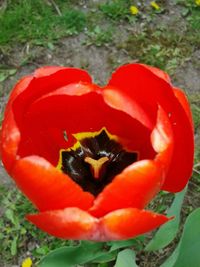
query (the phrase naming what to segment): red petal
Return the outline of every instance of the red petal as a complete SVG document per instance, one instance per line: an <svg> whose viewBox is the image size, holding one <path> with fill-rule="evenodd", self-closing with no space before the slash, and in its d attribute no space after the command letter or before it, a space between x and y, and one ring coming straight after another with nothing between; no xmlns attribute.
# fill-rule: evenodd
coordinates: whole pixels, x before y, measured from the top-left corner
<svg viewBox="0 0 200 267"><path fill-rule="evenodd" d="M121 67L114 73L108 85L119 90L130 99L134 99L133 105L136 102L144 112L149 115L149 120L152 120L155 125L156 115L156 108L158 103L168 115L173 129L174 139L174 150L170 167L163 189L168 191L175 192L182 190L185 186L191 174L193 165L194 144L193 135L193 131L189 120L179 101L174 94L173 89L164 79L161 79L146 67L139 64L130 64ZM139 120L146 126L147 121L140 117Z"/></svg>
<svg viewBox="0 0 200 267"><path fill-rule="evenodd" d="M166 176L168 172L172 157L174 145L174 139L171 124L167 115L162 108L159 105L158 109L157 118L157 122L151 134L151 139L152 145L155 151L158 153L155 158L155 162L160 165L163 169L166 177Z"/></svg>
<svg viewBox="0 0 200 267"><path fill-rule="evenodd" d="M20 133L15 121L14 118L12 111L8 112L7 112L3 122L2 125L0 140L0 155L2 159L4 166L10 175L14 163L15 161L18 148L18 145L20 141Z"/></svg>
<svg viewBox="0 0 200 267"><path fill-rule="evenodd" d="M26 108L28 107L31 102L45 92L46 93L51 91L55 89L68 84L72 82L78 82L80 81L91 82L91 78L85 71L77 69L70 68L56 67L44 67L35 71L34 75L25 77L20 80L16 85L13 90L10 96L8 104L7 104L2 125L2 132L1 137L0 152L2 156L2 160L7 170L10 172L13 164L13 160L15 160L16 155L20 138L20 132L19 127L22 122L22 118ZM14 103L14 109L12 108ZM16 112L13 114L13 110Z"/></svg>
<svg viewBox="0 0 200 267"><path fill-rule="evenodd" d="M188 119L187 124L179 124L180 128L178 131L176 128L177 124L175 120L172 124L174 130L175 128L175 135L174 133L175 139L175 152L173 158L181 159L172 165L170 170L169 169L168 175L163 186L163 190L167 190L169 191L176 192L182 190L185 186L192 173L193 160L194 156L194 135L190 136L194 131L194 126L192 117L192 113L190 108L189 103L184 92L177 88L173 88L176 97L183 108L182 113L183 114L185 113ZM183 179L179 181L175 178L173 186L173 177L183 177ZM180 147L179 151L176 147ZM189 129L185 129L186 126ZM188 125L188 121L189 123L191 125ZM177 140L179 141L177 145ZM172 164L173 164L173 159L172 160Z"/></svg>
<svg viewBox="0 0 200 267"><path fill-rule="evenodd" d="M163 215L157 214L150 211L141 210L135 209L124 209L115 211L107 215L99 220L95 218L87 213L77 208L68 208L63 210L58 210L45 212L33 215L28 215L27 217L29 221L30 221L42 230L50 234L59 238L68 239L84 239L96 241L104 241L126 239L134 237L152 230L161 225L169 220L168 218Z"/></svg>
<svg viewBox="0 0 200 267"><path fill-rule="evenodd" d="M92 204L94 198L91 194L87 192L83 192L81 188L66 175L61 172L54 167L48 162L42 158L36 156L32 156L17 160L12 172L12 176L16 182L19 187L31 201L35 204L38 209L42 211L60 209L76 206L82 209L88 209Z"/></svg>
<svg viewBox="0 0 200 267"><path fill-rule="evenodd" d="M48 67L50 68L43 68L36 70L34 77L32 81L26 89L23 95L24 100L26 100L25 106L26 104L26 106L38 98L45 94L47 94L57 89L72 83L78 83L80 82L91 83L91 78L87 72L83 70L74 68L54 68ZM19 102L22 102L22 98L21 101Z"/></svg>
<svg viewBox="0 0 200 267"><path fill-rule="evenodd" d="M72 83L86 82L90 83L91 79L87 72L78 69L72 68L56 68L52 74L52 68L43 68L36 71L35 77L31 81L27 87L16 98L13 104L14 105L13 109L15 112L15 117L18 124L20 124L26 109L30 106L32 102L36 100L43 95L54 91L57 89ZM46 76L41 76L45 74L49 74Z"/></svg>
<svg viewBox="0 0 200 267"><path fill-rule="evenodd" d="M171 80L168 74L162 70L158 69L158 68L143 64L139 64L141 65L148 69L155 74L155 75L169 83L171 83Z"/></svg>
<svg viewBox="0 0 200 267"><path fill-rule="evenodd" d="M117 87L106 86L103 90L103 94L105 102L111 107L115 109L120 110L135 118L148 128L152 129L154 123L151 117L147 112L145 112L138 102L134 101L134 99L132 98L127 97L126 95L119 91Z"/></svg>
<svg viewBox="0 0 200 267"><path fill-rule="evenodd" d="M11 92L9 99L9 101L6 107L6 108L5 115L8 109L9 110L11 107L11 105L14 99L25 90L26 90L26 89L29 85L33 78L33 76L29 75L31 76L25 76L24 78L20 79L20 80L15 86Z"/></svg>
<svg viewBox="0 0 200 267"><path fill-rule="evenodd" d="M10 108L10 104L12 104L12 103L15 98L29 87L30 83L34 78L34 77L37 78L47 76L52 74L60 70L65 69L64 67L52 66L47 66L35 70L35 72L31 75L26 76L20 79L18 83L16 84L11 93L9 99L9 101L6 107L6 110Z"/></svg>
<svg viewBox="0 0 200 267"><path fill-rule="evenodd" d="M66 69L66 67L56 66L44 66L35 70L33 76L37 78L51 75L55 73L60 70Z"/></svg>
<svg viewBox="0 0 200 267"><path fill-rule="evenodd" d="M0 140L0 158L1 156L5 167L9 173L10 173L13 163L15 159L18 147L18 144L20 140L20 133L13 114L12 107L13 101L19 94L25 90L30 83L33 78L32 76L27 76L23 78L15 85L15 86L10 95L4 114L4 119L2 123L2 126Z"/></svg>
<svg viewBox="0 0 200 267"><path fill-rule="evenodd" d="M186 96L182 90L178 88L173 88L175 96L176 96L186 113L190 121L192 127L194 127L192 116L192 111L191 113L190 105Z"/></svg>
<svg viewBox="0 0 200 267"><path fill-rule="evenodd" d="M157 214L150 211L142 210L131 208L125 209L115 211L107 215L101 219L101 223L105 237L104 241L109 240L116 240L133 238L139 235L143 234L152 230L167 222L167 221L171 219L163 215Z"/></svg>
<svg viewBox="0 0 200 267"><path fill-rule="evenodd" d="M77 208L69 208L62 210L58 210L45 212L33 215L28 215L27 217L29 221L30 221L42 230L56 237L66 239L84 239L91 240L95 237L96 225L98 220L87 213Z"/></svg>
<svg viewBox="0 0 200 267"><path fill-rule="evenodd" d="M157 122L151 136L153 146L157 153L156 157L154 161L148 160L139 161L133 164L127 168L120 174L115 177L111 184L108 185L103 191L96 199L93 206L90 210L92 215L100 217L113 210L123 208L132 207L141 209L145 207L156 194L160 189L163 184L165 177L169 167L173 150L173 139L171 126L168 118L164 111L159 106L157 118Z"/></svg>
<svg viewBox="0 0 200 267"><path fill-rule="evenodd" d="M111 211L122 208L132 207L139 208L143 208L155 195L160 189L163 183L162 169L157 166L154 161L147 160L143 160L135 163L130 166L124 170L121 174L117 175L113 181L98 195L94 203L94 206L90 209L90 213L96 217L100 217L106 214Z"/></svg>
<svg viewBox="0 0 200 267"><path fill-rule="evenodd" d="M78 92L76 84L72 84L68 87L62 88L49 95L44 95L32 104L24 115L23 122L21 126L23 135L20 146L19 153L22 156L26 156L32 154L36 154L46 158L53 164L56 165L58 161L59 151L62 148L66 148L71 146L75 140L74 138L70 138L74 134L79 132L98 131L104 127L112 134L118 135L123 144L131 150L140 151L140 158L151 158L155 155L150 142L150 130L143 126L136 120L132 118L127 114L109 107L104 101L102 95L93 91L94 89L92 85L82 85L84 89L81 88L81 84L78 85L79 87ZM91 92L80 96L72 95L73 88L78 94L84 90L87 92L90 90ZM64 141L63 134L64 129L66 131L69 139L68 142ZM124 122L122 124L115 121ZM53 125L55 129L51 129Z"/></svg>

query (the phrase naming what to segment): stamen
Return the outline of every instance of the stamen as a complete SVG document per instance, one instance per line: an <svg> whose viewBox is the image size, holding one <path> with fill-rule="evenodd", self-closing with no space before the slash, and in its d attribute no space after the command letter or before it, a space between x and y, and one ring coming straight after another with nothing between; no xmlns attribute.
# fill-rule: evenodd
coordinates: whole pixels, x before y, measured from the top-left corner
<svg viewBox="0 0 200 267"><path fill-rule="evenodd" d="M100 177L100 173L102 169L103 164L109 160L109 158L105 156L106 157L101 157L100 159L96 160L90 157L87 157L83 160L87 163L90 164L90 168L93 176L95 179L99 179Z"/></svg>

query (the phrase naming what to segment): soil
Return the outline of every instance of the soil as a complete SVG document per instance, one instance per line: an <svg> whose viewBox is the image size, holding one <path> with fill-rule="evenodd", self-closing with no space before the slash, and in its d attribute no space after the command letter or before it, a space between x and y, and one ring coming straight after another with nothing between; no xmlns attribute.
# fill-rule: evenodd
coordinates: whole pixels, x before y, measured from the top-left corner
<svg viewBox="0 0 200 267"><path fill-rule="evenodd" d="M196 50L192 55L190 59L181 67L176 70L174 77L174 84L179 87L184 89L188 95L200 94L200 50Z"/></svg>

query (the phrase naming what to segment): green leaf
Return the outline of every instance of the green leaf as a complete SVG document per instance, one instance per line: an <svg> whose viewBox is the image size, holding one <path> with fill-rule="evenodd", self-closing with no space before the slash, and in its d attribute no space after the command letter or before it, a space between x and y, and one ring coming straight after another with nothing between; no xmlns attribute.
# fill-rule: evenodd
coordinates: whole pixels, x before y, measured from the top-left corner
<svg viewBox="0 0 200 267"><path fill-rule="evenodd" d="M167 246L175 238L179 228L180 218L180 214L183 201L185 194L187 190L187 186L184 190L176 194L173 202L167 214L168 217L174 216L174 219L168 222L161 227L160 228L156 233L152 240L149 242L145 248L146 251L153 251L161 249Z"/></svg>
<svg viewBox="0 0 200 267"><path fill-rule="evenodd" d="M9 209L8 208L5 212L5 214L6 218L14 224L15 224L14 215L14 214L13 210Z"/></svg>
<svg viewBox="0 0 200 267"><path fill-rule="evenodd" d="M17 217L12 209L7 209L5 213L6 218L16 227L19 227L19 222L18 217Z"/></svg>
<svg viewBox="0 0 200 267"><path fill-rule="evenodd" d="M176 261L173 267L186 267L190 266L192 267L196 267L200 265L200 208L198 208L189 215L184 226L184 228L180 243L179 253Z"/></svg>
<svg viewBox="0 0 200 267"><path fill-rule="evenodd" d="M97 267L110 267L110 264L108 263L100 263L100 265L99 263ZM78 266L77 265L77 267L78 267ZM92 266L91 265L91 267L92 267Z"/></svg>
<svg viewBox="0 0 200 267"><path fill-rule="evenodd" d="M92 262L99 263L103 263L113 261L116 257L119 249L120 249L133 246L138 248L140 246L141 248L141 244L139 244L139 241L144 240L144 236L140 236L140 237L133 239L118 241L113 241L107 242L107 246L110 246L110 249L105 255L101 256Z"/></svg>
<svg viewBox="0 0 200 267"><path fill-rule="evenodd" d="M17 69L2 69L0 65L0 82L1 82L5 80L10 76L14 75L17 71Z"/></svg>
<svg viewBox="0 0 200 267"><path fill-rule="evenodd" d="M41 267L72 267L83 264L88 263L96 263L103 264L115 260L117 256L117 251L121 248L137 245L139 240L143 237L139 237L141 238L114 242L107 242L106 246L111 248L109 250L105 248L105 243L98 243L83 241L77 246L68 246L57 249L51 252L40 261L38 266Z"/></svg>
<svg viewBox="0 0 200 267"><path fill-rule="evenodd" d="M126 249L118 253L117 259L116 261L116 265L115 263L114 267L138 267L138 266L135 261L135 252L133 250L129 249Z"/></svg>
<svg viewBox="0 0 200 267"><path fill-rule="evenodd" d="M48 48L53 51L55 48L53 44L54 43L48 42L47 45Z"/></svg>
<svg viewBox="0 0 200 267"><path fill-rule="evenodd" d="M118 252L116 251L110 251L106 252L102 255L99 257L98 257L91 262L95 263L105 263L113 261L116 259Z"/></svg>
<svg viewBox="0 0 200 267"><path fill-rule="evenodd" d="M11 243L11 249L10 247L11 253L11 255L14 256L17 254L17 246L18 236L15 236Z"/></svg>
<svg viewBox="0 0 200 267"><path fill-rule="evenodd" d="M167 258L167 260L159 267L173 267L177 259L179 253L180 243L180 241L177 246L169 258Z"/></svg>
<svg viewBox="0 0 200 267"><path fill-rule="evenodd" d="M73 246L63 247L55 250L50 253L40 261L39 266L40 267L73 267L79 264L84 264L92 261L99 257L104 255L109 252L103 250L104 243L85 242L81 242L79 246Z"/></svg>
<svg viewBox="0 0 200 267"><path fill-rule="evenodd" d="M162 267L195 267L199 266L200 260L200 255L199 251L200 245L200 208L198 208L190 214L186 220L181 238L179 243L176 249L172 255L160 266Z"/></svg>
<svg viewBox="0 0 200 267"><path fill-rule="evenodd" d="M43 245L42 247L38 247L36 250L36 253L40 255L46 255L47 254L49 250L47 245Z"/></svg>
<svg viewBox="0 0 200 267"><path fill-rule="evenodd" d="M110 245L111 245L111 246L110 250L112 251L122 248L133 246L138 246L138 240L136 239L128 239L130 240L116 241L109 242L106 244Z"/></svg>

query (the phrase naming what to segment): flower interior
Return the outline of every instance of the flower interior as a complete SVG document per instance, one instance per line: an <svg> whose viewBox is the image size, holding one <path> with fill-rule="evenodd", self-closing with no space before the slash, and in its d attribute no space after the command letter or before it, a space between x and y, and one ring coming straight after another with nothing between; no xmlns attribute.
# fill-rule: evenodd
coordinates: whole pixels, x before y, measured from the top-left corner
<svg viewBox="0 0 200 267"><path fill-rule="evenodd" d="M138 153L135 151L131 152L126 150L119 142L119 138L116 136L110 134L106 129L107 128L103 128L98 132L84 132L74 135L77 141L73 146L65 150L63 149L60 150L60 156L57 168L61 170L65 173L78 184L82 187L84 191L87 191L91 193L95 196L99 194L103 189L106 185L110 183L116 175L120 173L124 168L138 160Z"/></svg>
<svg viewBox="0 0 200 267"><path fill-rule="evenodd" d="M0 148L3 164L18 186L37 208L39 213L26 216L29 220L44 231L56 237L67 239L82 239L98 241L118 240L132 238L156 228L172 218L144 209L161 189L174 193L182 190L188 181L192 171L194 148L192 118L187 100L180 90L172 87L169 77L160 70L140 64L129 64L119 68L112 76L108 84L104 87L100 87L92 83L91 78L85 71L73 68L45 67L22 79L15 87L11 95L6 109L1 133Z"/></svg>

